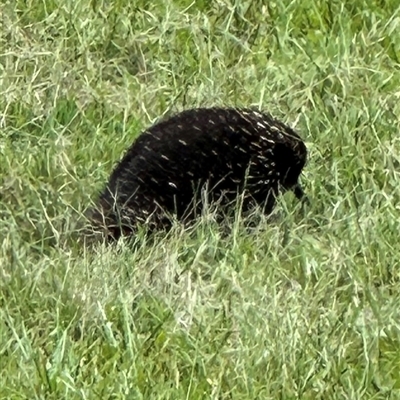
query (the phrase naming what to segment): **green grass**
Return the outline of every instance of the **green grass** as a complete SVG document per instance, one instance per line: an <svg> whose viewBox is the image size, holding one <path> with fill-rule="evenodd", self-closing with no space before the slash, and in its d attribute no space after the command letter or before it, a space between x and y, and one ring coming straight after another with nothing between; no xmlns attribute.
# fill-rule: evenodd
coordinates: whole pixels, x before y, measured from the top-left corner
<svg viewBox="0 0 400 400"><path fill-rule="evenodd" d="M400 9L397 0L344 2L323 0L243 1L167 0L163 2L127 1L23 1L1 2L0 93L0 399L400 399ZM86 250L74 240L81 215L105 183L113 166L141 130L166 114L197 105L258 106L295 127L307 143L311 155L302 180L312 204L303 212L289 194L282 197L273 222L255 214L256 228L246 229L247 220L237 220L227 235L207 217L189 232L178 226L170 233L151 240L140 234L134 249L123 244Z"/></svg>

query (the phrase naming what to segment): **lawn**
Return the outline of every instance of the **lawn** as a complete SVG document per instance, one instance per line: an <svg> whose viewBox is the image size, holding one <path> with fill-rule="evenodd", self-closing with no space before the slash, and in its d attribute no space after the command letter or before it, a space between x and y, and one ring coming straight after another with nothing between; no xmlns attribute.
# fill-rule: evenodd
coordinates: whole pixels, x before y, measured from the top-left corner
<svg viewBox="0 0 400 400"><path fill-rule="evenodd" d="M106 1L13 0L0 3L0 399L400 399L400 7L397 0L344 1L312 0L253 1L222 0ZM229 230L217 225L209 212L190 230L177 224L171 232L148 237L140 231L133 247L123 240L114 246L87 248L78 240L82 214L105 184L113 167L140 132L160 118L186 108L211 105L250 106L262 109L294 127L306 142L310 157L301 180L311 202L303 209L289 193L281 197L272 219L258 213L231 221Z"/></svg>

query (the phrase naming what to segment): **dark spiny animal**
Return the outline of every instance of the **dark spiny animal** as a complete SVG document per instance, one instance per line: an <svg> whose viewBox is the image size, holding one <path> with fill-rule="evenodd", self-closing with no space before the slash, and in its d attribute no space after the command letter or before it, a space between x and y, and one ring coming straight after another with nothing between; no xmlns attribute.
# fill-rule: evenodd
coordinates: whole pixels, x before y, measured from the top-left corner
<svg viewBox="0 0 400 400"><path fill-rule="evenodd" d="M171 220L167 214L172 214L182 221L192 219L202 206L194 203L198 189L207 186L209 203L219 200L222 206L234 201L239 193L243 194L242 210L248 210L252 203L262 205L267 213L271 212L280 189L293 190L297 198L301 199L304 193L297 181L307 159L307 148L296 132L267 114L248 109L218 108L199 108L184 111L160 122L147 129L134 143L113 171L107 185L90 217L94 224L106 231L107 236L116 239L135 230L137 224L147 223L150 228L168 227Z"/></svg>

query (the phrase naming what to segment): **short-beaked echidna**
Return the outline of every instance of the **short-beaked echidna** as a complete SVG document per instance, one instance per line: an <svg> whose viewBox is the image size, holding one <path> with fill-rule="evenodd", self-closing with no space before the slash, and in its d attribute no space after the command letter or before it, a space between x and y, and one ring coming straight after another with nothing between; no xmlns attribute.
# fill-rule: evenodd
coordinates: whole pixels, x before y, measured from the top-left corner
<svg viewBox="0 0 400 400"><path fill-rule="evenodd" d="M267 213L272 212L279 189L292 190L300 200L304 193L297 181L306 162L307 154L306 146L297 133L285 124L274 119L268 114L250 109L216 108L190 109L156 123L139 136L113 171L106 187L101 194L98 202L90 217L96 227L100 227L112 238L116 239L135 230L137 224L145 223L154 228L167 226L170 221L169 215L175 215L179 221L192 218L202 205L195 202L200 199L198 189L207 186L209 202L220 200L220 204L226 204L236 199L238 194L243 194L243 209L249 209L251 203L262 205Z"/></svg>

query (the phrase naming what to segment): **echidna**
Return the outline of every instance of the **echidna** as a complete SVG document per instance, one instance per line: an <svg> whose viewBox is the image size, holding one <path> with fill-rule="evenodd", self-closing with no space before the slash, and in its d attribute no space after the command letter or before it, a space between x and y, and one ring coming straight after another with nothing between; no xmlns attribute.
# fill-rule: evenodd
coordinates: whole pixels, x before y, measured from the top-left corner
<svg viewBox="0 0 400 400"><path fill-rule="evenodd" d="M306 162L307 154L306 146L297 133L283 123L273 119L270 115L249 109L223 108L198 108L185 111L156 123L139 136L113 171L106 187L100 196L97 207L92 211L91 218L95 225L100 226L114 239L133 232L138 224L145 223L154 228L167 227L171 221L168 215L174 215L181 221L193 218L201 204L195 202L200 199L198 189L207 186L209 202L219 200L221 205L233 202L238 194L243 194L243 210L249 209L252 202L262 205L267 213L271 212L280 189L293 191L298 199L303 198L303 191L297 181Z"/></svg>

